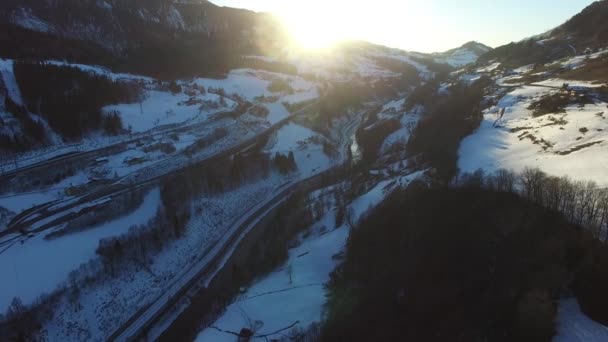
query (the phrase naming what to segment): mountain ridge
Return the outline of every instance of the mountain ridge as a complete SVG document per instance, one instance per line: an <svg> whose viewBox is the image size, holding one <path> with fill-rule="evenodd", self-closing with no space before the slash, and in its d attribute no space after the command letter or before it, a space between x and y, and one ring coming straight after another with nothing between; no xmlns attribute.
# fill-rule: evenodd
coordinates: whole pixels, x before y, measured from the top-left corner
<svg viewBox="0 0 608 342"><path fill-rule="evenodd" d="M544 63L554 59L575 55L587 49L597 49L608 45L608 20L608 0L600 0L591 4L562 24L539 35L533 36L517 42L513 42L496 48L481 56L478 62L485 63L492 59L512 67L516 67L529 64Z"/></svg>

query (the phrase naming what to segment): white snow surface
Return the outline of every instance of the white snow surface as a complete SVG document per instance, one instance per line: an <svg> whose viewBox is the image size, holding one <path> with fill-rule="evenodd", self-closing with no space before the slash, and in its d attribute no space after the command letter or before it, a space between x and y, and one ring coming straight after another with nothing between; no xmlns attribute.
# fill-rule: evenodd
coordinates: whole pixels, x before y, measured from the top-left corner
<svg viewBox="0 0 608 342"><path fill-rule="evenodd" d="M116 111L120 114L124 127L131 128L133 132L144 132L161 125L182 123L191 120L198 119L202 121L206 120L211 113L218 110L208 110L202 111L199 109L200 105L187 105L182 103L191 98L183 93L174 94L170 92L153 90L146 91L146 99L140 103L110 105L103 108L106 113ZM208 93L204 96L198 96L197 99L204 100L218 101L220 97L217 95ZM227 105L224 109L229 109L235 105L233 101L226 99Z"/></svg>
<svg viewBox="0 0 608 342"><path fill-rule="evenodd" d="M480 79L482 75L480 74L464 74L459 77L460 82L461 81L464 82L469 85Z"/></svg>
<svg viewBox="0 0 608 342"><path fill-rule="evenodd" d="M18 213L33 206L49 202L57 198L57 190L49 190L41 192L36 192L21 194L4 194L0 195L0 206L13 212Z"/></svg>
<svg viewBox="0 0 608 342"><path fill-rule="evenodd" d="M592 320L582 312L578 301L574 298L560 299L560 301L557 318L557 335L554 337L553 342L601 342L608 341L608 327Z"/></svg>
<svg viewBox="0 0 608 342"><path fill-rule="evenodd" d="M14 73L13 68L14 61L7 59L0 59L0 76L2 77L9 96L16 104L22 105L23 101L21 95Z"/></svg>
<svg viewBox="0 0 608 342"><path fill-rule="evenodd" d="M273 125L288 117L290 114L289 112L282 103L275 102L267 105L266 106L269 110L270 111L266 119L271 125Z"/></svg>
<svg viewBox="0 0 608 342"><path fill-rule="evenodd" d="M389 78L399 77L400 74L388 69L378 62L378 58L387 58L396 60L410 65L417 69L422 77L426 78L430 78L432 74L429 70L426 65L415 61L412 57L415 54L406 51L395 49L382 48L372 46L354 50L336 48L332 50L312 53L292 53L286 59L295 66L300 74L312 74L322 78L346 81L351 79L360 77Z"/></svg>
<svg viewBox="0 0 608 342"><path fill-rule="evenodd" d="M303 240L299 246L290 250L288 260L283 266L258 280L233 302L212 325L223 330L238 332L245 327L251 328L259 320L262 326L256 330L257 335L267 334L288 326L299 320L298 327L305 328L315 322L320 322L323 316L323 306L326 301L326 293L323 285L329 281L329 276L338 262L331 257L343 250L348 237L349 229L345 226L330 228L327 234L323 228L335 227L335 211L329 211L309 229L313 234ZM368 192L354 200L350 206L356 221L371 208L379 204L398 185L403 184L419 176L418 174L390 179L381 182ZM234 341L234 335L224 333L212 328L206 328L196 337L195 342L212 342ZM281 336L269 336L276 338Z"/></svg>
<svg viewBox="0 0 608 342"><path fill-rule="evenodd" d="M501 64L500 62L495 62L485 67L480 68L476 70L476 72L481 73L489 73L499 68Z"/></svg>
<svg viewBox="0 0 608 342"><path fill-rule="evenodd" d="M79 69L82 71L104 76L109 78L115 81L124 80L137 81L152 82L154 79L144 76L125 73L119 73L113 72L107 68L102 66L90 65L74 63L64 61L50 60L47 63L54 65L71 67Z"/></svg>
<svg viewBox="0 0 608 342"><path fill-rule="evenodd" d="M528 64L530 65L525 65L517 68L512 70L514 71L513 72L520 74L528 72L533 70L535 65L533 64Z"/></svg>
<svg viewBox="0 0 608 342"><path fill-rule="evenodd" d="M39 234L32 238L23 240L23 243L17 241L0 255L0 269L4 270L5 274L0 285L0 312L6 309L14 297L20 297L26 305L44 293L49 293L54 290L62 283L67 280L69 273L96 256L95 251L101 239L122 234L126 232L132 224L146 222L155 215L160 204L160 189L154 189L145 196L143 204L137 209L129 214L96 227L57 238L48 240L44 239L45 234Z"/></svg>
<svg viewBox="0 0 608 342"><path fill-rule="evenodd" d="M154 256L154 262L149 265L149 270L134 267L118 277L106 279L102 284L94 285L81 289L79 300L83 308L79 311L75 311L67 300L63 300L58 306L54 318L45 324L50 340L65 341L78 341L83 339L78 334L78 329L89 332L97 340L104 340L142 307L153 302L156 298L164 293L173 279L194 265L205 251L223 237L232 222L247 209L255 205L269 196L285 179L272 176L267 179L247 185L226 193L197 199L192 205L192 216L182 237L169 243L158 255ZM143 224L143 220L132 223Z"/></svg>
<svg viewBox="0 0 608 342"><path fill-rule="evenodd" d="M325 292L323 286L329 279L329 275L336 265L336 261L331 257L342 250L348 236L348 228L343 226L324 235L316 235L307 239L299 246L289 251L289 259L285 265L257 282L253 285L231 305L227 307L225 313L213 324L221 329L236 331L249 326L251 321L263 321L263 326L257 330L256 334L263 334L272 332L288 326L297 321L299 326L305 328L312 323L321 321L322 309L325 299ZM234 341L234 336L210 328L204 330L195 340L199 342L208 341L218 342L225 341ZM334 215L331 211L317 224L333 225ZM291 269L292 278L290 283L289 269Z"/></svg>
<svg viewBox="0 0 608 342"><path fill-rule="evenodd" d="M599 58L603 56L608 53L608 49L604 49L594 53L588 54L578 55L574 57L564 59L558 62L564 67L570 69L576 69L581 67L585 65L587 61Z"/></svg>
<svg viewBox="0 0 608 342"><path fill-rule="evenodd" d="M390 147L396 144L404 146L406 145L410 137L412 131L413 132L421 117L420 111L417 107L414 111L402 114L400 121L402 127L396 131L387 136L382 145L379 152L383 153L390 149Z"/></svg>
<svg viewBox="0 0 608 342"><path fill-rule="evenodd" d="M256 97L261 96L268 96L279 95L283 97L293 94L279 94L271 92L267 89L273 80L279 78L286 80L294 90L294 98L297 99L297 94L306 93L309 98L317 98L316 90L317 84L306 80L298 76L289 75L251 69L237 69L231 71L225 79L219 79L197 78L193 80L196 84L207 87L219 88L223 88L228 95L237 94L244 98L252 100ZM280 100L280 102L297 102L297 100Z"/></svg>
<svg viewBox="0 0 608 342"><path fill-rule="evenodd" d="M10 21L20 27L34 31L49 33L54 32L55 28L48 23L37 17L28 9L21 7L11 15Z"/></svg>
<svg viewBox="0 0 608 342"><path fill-rule="evenodd" d="M472 51L468 49L459 49L446 56L435 58L436 61L440 63L445 63L450 65L454 67L461 67L475 62L479 57Z"/></svg>
<svg viewBox="0 0 608 342"><path fill-rule="evenodd" d="M273 155L278 152L285 155L290 152L294 152L294 158L298 167L298 171L301 178L307 178L331 167L333 162L330 157L323 152L323 146L318 143L324 139L322 136L306 127L290 122L279 129L269 144L267 151Z"/></svg>
<svg viewBox="0 0 608 342"><path fill-rule="evenodd" d="M588 104L581 108L574 104L566 108L566 113L549 114L534 118L531 110L527 109L532 101L536 100L541 96L557 92L560 90L531 86L522 86L505 95L496 106L485 111L483 119L477 131L463 140L460 146L458 167L464 172L472 172L480 168L488 171L492 171L503 168L519 171L526 167L537 167L550 174L558 176L568 176L577 180L593 180L601 186L608 186L608 154L605 150L608 146L608 111L605 103ZM534 143L530 134L539 142L542 138L549 146L543 149L544 143ZM504 117L500 118L498 113L505 107ZM560 85L566 81L551 81ZM584 128L588 129L586 133L580 132ZM555 123L564 119L565 123ZM585 147L586 143L595 145ZM525 132L529 134L522 137Z"/></svg>
<svg viewBox="0 0 608 342"><path fill-rule="evenodd" d="M586 81L570 80L565 80L557 78L551 78L549 79L533 83L534 85L538 85L551 87L555 87L562 88L564 84L568 84L569 89L576 88L597 88L601 87L605 84Z"/></svg>

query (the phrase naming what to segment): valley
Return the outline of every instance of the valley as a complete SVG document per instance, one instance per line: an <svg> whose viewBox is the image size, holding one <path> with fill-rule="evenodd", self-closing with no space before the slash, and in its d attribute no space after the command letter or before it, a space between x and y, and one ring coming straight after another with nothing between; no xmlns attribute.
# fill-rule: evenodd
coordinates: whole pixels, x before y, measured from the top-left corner
<svg viewBox="0 0 608 342"><path fill-rule="evenodd" d="M9 1L0 5L0 149L0 341L335 341L339 340L602 341L608 338L608 297L604 293L608 260L608 77L608 43L603 22L591 30L587 23L608 14L608 0L598 1L551 31L495 48L473 41L443 52L414 52L351 39L317 51L296 48L279 20L270 14L219 6L204 0Z"/></svg>

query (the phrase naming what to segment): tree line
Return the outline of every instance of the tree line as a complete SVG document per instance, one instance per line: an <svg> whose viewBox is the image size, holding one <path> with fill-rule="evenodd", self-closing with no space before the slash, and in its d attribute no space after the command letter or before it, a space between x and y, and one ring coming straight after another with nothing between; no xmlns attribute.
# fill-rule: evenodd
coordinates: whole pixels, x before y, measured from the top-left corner
<svg viewBox="0 0 608 342"><path fill-rule="evenodd" d="M30 115L24 107L19 105L12 100L8 94L7 90L3 89L4 93L4 108L7 112L12 114L15 119L20 123L23 130L22 134L15 132L11 133L6 131L0 134L0 149L12 151L22 151L41 143L47 138L45 128L42 122ZM0 117L0 126L7 124L1 118Z"/></svg>
<svg viewBox="0 0 608 342"><path fill-rule="evenodd" d="M502 169L492 173L485 173L482 169L472 173L465 173L455 178L451 183L457 186L482 188L500 192L515 193L550 210L562 213L568 221L586 228L594 237L604 242L608 242L608 190L600 188L594 181L587 181L573 180L566 176L559 177L550 175L537 168L526 168L519 173Z"/></svg>
<svg viewBox="0 0 608 342"><path fill-rule="evenodd" d="M14 73L25 103L26 110L44 117L52 128L68 140L78 139L88 132L101 129L105 129L107 133L116 133L122 129L122 124L119 117L115 112L105 116L102 112L102 108L107 105L119 103L132 103L137 101L141 98L142 87L136 82L126 82L114 81L104 76L86 72L74 67L61 66L38 62L32 62L16 61L14 65Z"/></svg>
<svg viewBox="0 0 608 342"><path fill-rule="evenodd" d="M436 87L438 83L428 83L422 86L408 98L409 105L416 103L424 104L424 112L407 145L407 149L410 155L417 156L416 160L420 165L435 169L437 179L446 184L458 171L457 165L459 145L462 139L473 132L479 126L482 116L483 99L487 88L491 83L491 79L484 77L470 85L458 83L450 87L446 95L436 95Z"/></svg>
<svg viewBox="0 0 608 342"><path fill-rule="evenodd" d="M585 313L599 322L608 323L608 296L605 291L608 281L605 270L608 265L608 249L579 226L568 222L562 214L515 194L472 186L437 187L414 181L406 190L398 190L369 214L351 231L343 261L331 275L326 319L321 330L321 341L401 341L551 341L556 332L555 321L559 299L575 294ZM511 179L524 176L501 172L502 176L482 179L495 188L510 189ZM466 176L460 181L473 185L478 178ZM524 193L535 187L525 186Z"/></svg>

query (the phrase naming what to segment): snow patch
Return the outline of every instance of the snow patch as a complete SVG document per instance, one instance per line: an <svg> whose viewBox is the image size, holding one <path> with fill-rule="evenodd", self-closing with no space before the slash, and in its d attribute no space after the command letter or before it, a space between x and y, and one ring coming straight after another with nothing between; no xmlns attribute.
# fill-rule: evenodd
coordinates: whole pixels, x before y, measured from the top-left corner
<svg viewBox="0 0 608 342"><path fill-rule="evenodd" d="M22 97L14 74L13 67L14 61L7 59L0 59L0 75L3 80L8 93L9 98L14 102L19 105L23 105Z"/></svg>
<svg viewBox="0 0 608 342"><path fill-rule="evenodd" d="M608 327L605 326L592 320L583 313L576 298L569 298L560 300L557 318L557 335L554 337L553 342L599 342L608 341Z"/></svg>
<svg viewBox="0 0 608 342"><path fill-rule="evenodd" d="M4 280L0 284L0 310L6 309L14 297L20 297L26 305L44 293L49 293L57 288L62 282L66 281L70 272L76 269L82 264L95 257L95 251L101 239L125 233L132 224L146 222L155 215L161 202L159 189L155 189L147 194L142 205L130 214L90 229L49 240L44 239L45 234L39 234L32 238L17 241L9 248L0 254L0 269L5 270Z"/></svg>
<svg viewBox="0 0 608 342"><path fill-rule="evenodd" d="M525 86L516 89L503 96L495 107L486 110L479 128L471 135L463 139L460 146L458 167L464 172L473 172L480 168L490 172L502 168L520 171L526 167L537 167L550 174L558 176L568 176L577 180L593 180L601 186L608 186L608 155L604 152L608 144L608 127L606 103L587 104L583 107L572 105L565 108L565 113L557 113L534 117L528 108L532 102L545 95L556 93L558 89L534 86ZM566 81L552 80L544 84L561 84ZM505 111L504 117L499 115L504 107Z"/></svg>
<svg viewBox="0 0 608 342"><path fill-rule="evenodd" d="M31 12L31 9L24 8L22 7L12 13L11 22L20 27L34 31L48 33L56 32L55 31L54 27L48 23L37 17Z"/></svg>

